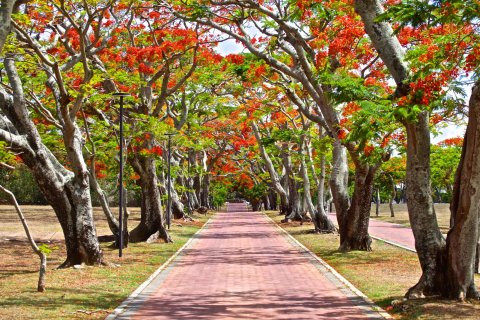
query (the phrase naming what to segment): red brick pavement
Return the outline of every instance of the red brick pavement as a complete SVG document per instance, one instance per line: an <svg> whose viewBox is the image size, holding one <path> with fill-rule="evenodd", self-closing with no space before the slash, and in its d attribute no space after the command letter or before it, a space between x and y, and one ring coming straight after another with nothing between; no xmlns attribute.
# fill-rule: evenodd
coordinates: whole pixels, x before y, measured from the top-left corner
<svg viewBox="0 0 480 320"><path fill-rule="evenodd" d="M256 212L245 212L244 204L230 204L228 209L236 212L219 213L198 238L173 264L160 281L150 287L150 293L145 295L133 310L128 311L118 318L125 319L332 319L378 319L382 318L360 299L334 280L331 275L326 275L282 234L278 230L263 214Z"/></svg>

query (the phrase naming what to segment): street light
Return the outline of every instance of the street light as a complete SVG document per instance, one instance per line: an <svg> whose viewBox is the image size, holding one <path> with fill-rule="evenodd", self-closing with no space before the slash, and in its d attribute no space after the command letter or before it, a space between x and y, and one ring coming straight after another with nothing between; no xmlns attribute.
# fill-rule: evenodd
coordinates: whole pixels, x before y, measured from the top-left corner
<svg viewBox="0 0 480 320"><path fill-rule="evenodd" d="M125 97L129 96L129 94L124 92L116 92L111 95L115 98L120 97L119 127L120 125L120 137L119 160L119 234L117 238L117 242L119 250L119 257L122 257L122 252L124 240L123 237L123 176L123 149L124 145L123 130L123 102Z"/></svg>
<svg viewBox="0 0 480 320"><path fill-rule="evenodd" d="M171 219L171 137L177 133L165 133L166 136L168 136L168 148L167 169L167 208L166 217L168 230L170 229Z"/></svg>
<svg viewBox="0 0 480 320"><path fill-rule="evenodd" d="M190 196L190 148L188 148L187 153L187 180L186 178L187 186L187 203L188 213L191 214L192 214L192 210ZM190 130L188 129L187 128L186 133L188 138L190 138Z"/></svg>

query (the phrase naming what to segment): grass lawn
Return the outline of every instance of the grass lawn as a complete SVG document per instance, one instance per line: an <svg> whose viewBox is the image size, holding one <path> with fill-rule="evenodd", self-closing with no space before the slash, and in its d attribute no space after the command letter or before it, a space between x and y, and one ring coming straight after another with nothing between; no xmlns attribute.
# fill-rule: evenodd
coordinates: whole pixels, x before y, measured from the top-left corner
<svg viewBox="0 0 480 320"><path fill-rule="evenodd" d="M324 260L377 304L390 312L397 319L480 319L480 302L470 302L462 303L446 301L438 301L426 299L406 302L399 307L391 308L392 300L402 299L407 290L417 282L421 274L421 270L416 254L379 241L374 240L372 252L355 251L344 254L338 252L339 240L339 234L312 234L313 225L305 222L302 226L299 222L280 223L283 216L279 216L277 212L267 211L266 214L270 217L281 227L312 251ZM480 283L477 276L477 285Z"/></svg>
<svg viewBox="0 0 480 320"><path fill-rule="evenodd" d="M194 216L195 222L172 221L171 233L175 243L130 244L125 250L123 258L118 258L118 251L108 247L109 243L101 244L107 261L120 265L120 267L86 267L82 269L70 269L55 270L55 267L62 263L66 255L63 243L58 236L61 232L58 227L58 223L46 224L41 221L56 221L53 212L49 207L24 207L27 220L32 225L33 235L40 234L41 239L51 239L48 245L53 250L48 257L48 268L46 278L46 293L36 293L39 260L22 236L20 221L15 220L15 212L6 206L0 206L0 319L103 319L185 243L194 233L200 229L212 214ZM98 235L108 234L105 221L96 209ZM134 207L131 211L130 227L135 227L139 219L139 209Z"/></svg>

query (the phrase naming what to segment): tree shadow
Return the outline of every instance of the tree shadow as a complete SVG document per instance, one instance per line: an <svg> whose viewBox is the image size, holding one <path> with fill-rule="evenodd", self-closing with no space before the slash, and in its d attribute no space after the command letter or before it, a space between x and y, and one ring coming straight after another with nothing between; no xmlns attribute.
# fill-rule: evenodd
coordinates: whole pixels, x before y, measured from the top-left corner
<svg viewBox="0 0 480 320"><path fill-rule="evenodd" d="M202 294L197 292L186 295L180 294L167 294L150 298L142 305L139 311L135 316L142 319L152 317L160 319L222 319L226 318L253 319L328 319L336 318L347 319L361 319L376 318L374 313L367 314L354 306L357 302L344 297L326 294L316 295L311 291L280 293L272 291L255 290L237 292L227 291L219 291L214 294ZM127 319L129 315L118 318Z"/></svg>

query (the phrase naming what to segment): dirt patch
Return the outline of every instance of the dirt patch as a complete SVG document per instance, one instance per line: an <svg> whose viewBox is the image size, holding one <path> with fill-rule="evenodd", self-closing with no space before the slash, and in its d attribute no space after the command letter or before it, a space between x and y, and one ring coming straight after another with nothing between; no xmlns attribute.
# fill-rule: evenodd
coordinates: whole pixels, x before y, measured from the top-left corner
<svg viewBox="0 0 480 320"><path fill-rule="evenodd" d="M50 206L28 206L21 206L25 217L33 236L36 241L48 243L52 241L63 240L64 238L62 230L54 212ZM25 234L17 214L11 205L0 205L0 242L19 241L27 240ZM101 208L94 208L93 213L98 236L107 235L111 235L105 216ZM140 208L129 208L130 215L129 220L129 228L133 228L140 220ZM118 208L112 208L113 213L118 213Z"/></svg>

